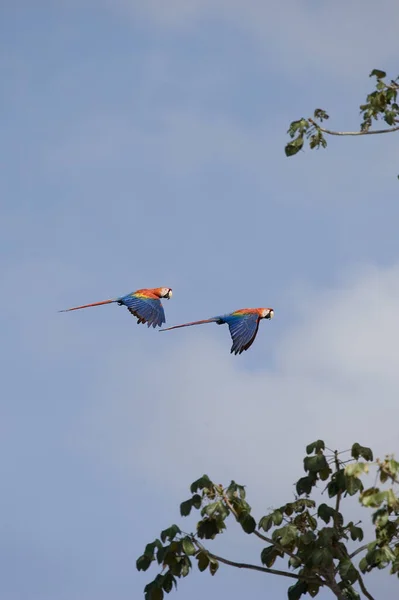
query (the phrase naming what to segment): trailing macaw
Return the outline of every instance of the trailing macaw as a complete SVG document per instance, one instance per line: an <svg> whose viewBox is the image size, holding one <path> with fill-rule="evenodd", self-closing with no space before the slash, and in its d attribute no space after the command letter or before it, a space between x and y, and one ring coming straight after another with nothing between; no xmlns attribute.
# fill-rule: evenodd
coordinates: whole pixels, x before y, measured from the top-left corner
<svg viewBox="0 0 399 600"><path fill-rule="evenodd" d="M214 322L219 325L227 323L229 327L230 333L233 343L230 352L236 355L241 353L249 348L255 340L258 330L259 324L261 319L271 319L274 315L274 310L271 308L248 308L241 309L226 315L213 317L209 319L197 321L162 329L159 331L166 331L178 328Z"/></svg>
<svg viewBox="0 0 399 600"><path fill-rule="evenodd" d="M116 303L121 306L126 306L132 315L138 318L137 324L143 323L147 323L148 327L153 326L153 327L160 326L166 322L164 310L160 298L170 299L172 296L172 288L162 287L159 288L145 289L141 289L121 297L94 303L75 307L63 310L58 312L66 312L101 305L112 303Z"/></svg>

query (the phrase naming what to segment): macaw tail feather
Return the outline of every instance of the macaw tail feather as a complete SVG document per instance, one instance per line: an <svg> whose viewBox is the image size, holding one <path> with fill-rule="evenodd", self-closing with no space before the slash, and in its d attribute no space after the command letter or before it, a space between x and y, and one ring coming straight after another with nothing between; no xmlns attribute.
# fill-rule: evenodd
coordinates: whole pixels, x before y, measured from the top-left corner
<svg viewBox="0 0 399 600"><path fill-rule="evenodd" d="M102 305L112 303L118 301L115 299L109 299L111 300L107 300L90 304L75 307L58 311L59 312L67 312L80 309Z"/></svg>
<svg viewBox="0 0 399 600"><path fill-rule="evenodd" d="M208 323L217 322L219 318L212 318L210 319L202 320L183 324L174 326L167 328L161 329L158 331L166 331L174 329L179 328L190 326L203 324Z"/></svg>

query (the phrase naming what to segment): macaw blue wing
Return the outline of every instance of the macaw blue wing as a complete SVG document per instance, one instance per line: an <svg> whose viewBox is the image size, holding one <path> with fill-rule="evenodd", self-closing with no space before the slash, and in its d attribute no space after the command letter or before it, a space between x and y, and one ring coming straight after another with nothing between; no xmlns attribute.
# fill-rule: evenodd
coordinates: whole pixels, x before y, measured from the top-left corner
<svg viewBox="0 0 399 600"><path fill-rule="evenodd" d="M130 294L119 299L118 303L127 307L131 314L132 314L138 319L137 323L147 323L148 327L153 326L153 327L160 326L166 322L164 310L160 299L156 298L147 298Z"/></svg>
<svg viewBox="0 0 399 600"><path fill-rule="evenodd" d="M225 317L224 320L228 325L233 342L230 353L240 354L251 346L256 337L259 325L259 315L251 313L246 315L233 315Z"/></svg>

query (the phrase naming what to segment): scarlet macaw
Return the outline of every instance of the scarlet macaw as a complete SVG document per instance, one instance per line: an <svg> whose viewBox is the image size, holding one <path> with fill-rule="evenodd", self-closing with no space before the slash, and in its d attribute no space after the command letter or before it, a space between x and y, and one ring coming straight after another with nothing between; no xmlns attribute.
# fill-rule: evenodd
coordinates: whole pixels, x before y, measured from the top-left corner
<svg viewBox="0 0 399 600"><path fill-rule="evenodd" d="M159 288L145 289L141 289L121 297L94 303L80 306L63 310L58 312L65 312L112 303L116 303L121 306L126 306L132 315L138 318L137 324L143 323L147 323L148 327L153 326L153 327L160 326L166 322L164 310L160 298L170 299L172 296L172 288L161 287Z"/></svg>
<svg viewBox="0 0 399 600"><path fill-rule="evenodd" d="M230 333L233 343L230 352L236 355L248 350L254 341L258 331L259 324L261 319L271 319L274 315L274 310L271 308L247 308L238 310L223 316L217 316L209 319L197 321L162 329L159 331L166 331L178 328L202 324L215 322L219 325L227 323L229 327Z"/></svg>

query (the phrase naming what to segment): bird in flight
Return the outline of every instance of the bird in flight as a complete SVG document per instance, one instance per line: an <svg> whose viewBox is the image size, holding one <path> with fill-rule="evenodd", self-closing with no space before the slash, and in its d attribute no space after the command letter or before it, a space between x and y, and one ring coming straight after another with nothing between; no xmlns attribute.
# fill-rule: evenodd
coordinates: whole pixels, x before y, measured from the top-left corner
<svg viewBox="0 0 399 600"><path fill-rule="evenodd" d="M167 287L161 287L159 288L141 289L127 295L116 298L90 304L75 307L58 311L61 312L66 312L105 304L116 303L121 306L126 306L132 315L138 319L136 324L147 323L148 327L153 326L153 327L160 326L166 322L165 317L164 309L161 302L162 298L170 299L172 296L172 289Z"/></svg>
<svg viewBox="0 0 399 600"><path fill-rule="evenodd" d="M233 343L230 352L236 355L248 350L254 341L258 331L259 324L261 319L271 319L274 315L274 310L271 308L247 308L238 310L222 316L217 316L209 319L197 321L162 329L159 331L167 331L178 328L215 322L219 325L224 324L228 325Z"/></svg>

